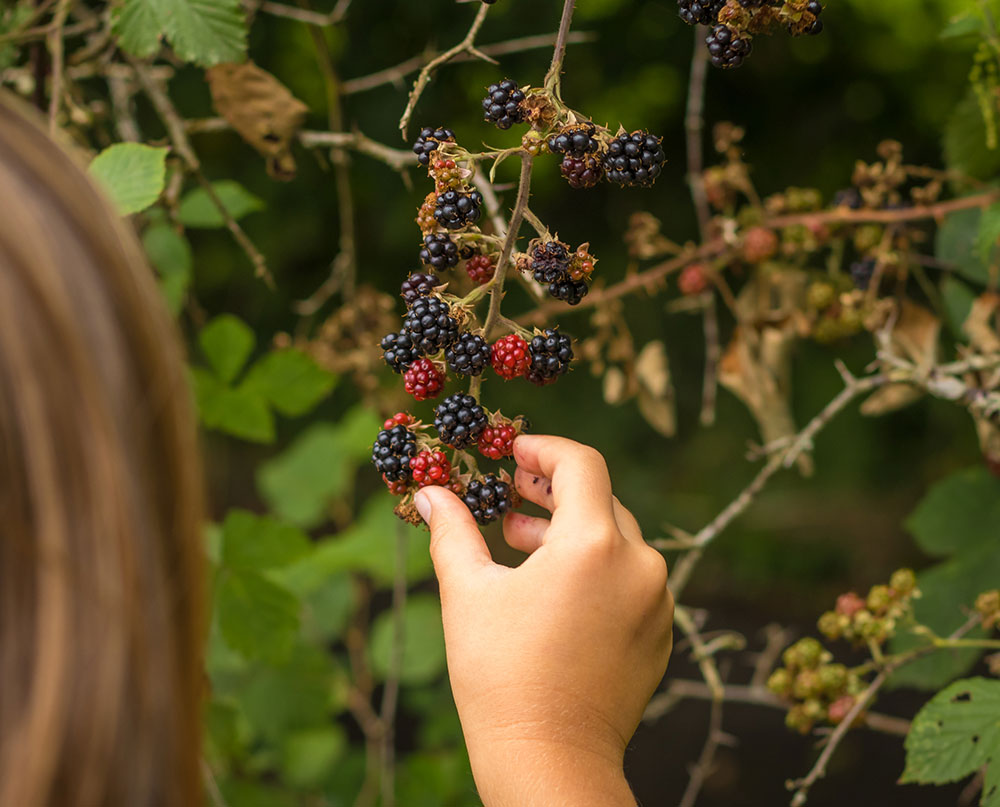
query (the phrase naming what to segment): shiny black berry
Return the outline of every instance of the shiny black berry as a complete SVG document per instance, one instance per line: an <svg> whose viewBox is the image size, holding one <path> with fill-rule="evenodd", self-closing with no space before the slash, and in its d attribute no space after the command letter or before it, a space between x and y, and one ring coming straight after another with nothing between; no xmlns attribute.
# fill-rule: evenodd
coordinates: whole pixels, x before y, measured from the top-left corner
<svg viewBox="0 0 1000 807"><path fill-rule="evenodd" d="M612 141L604 158L604 167L609 180L623 186L648 186L653 184L661 172L667 157L661 145L661 138L640 130L630 134L622 133Z"/></svg>
<svg viewBox="0 0 1000 807"><path fill-rule="evenodd" d="M372 461L378 472L384 475L387 481L394 482L411 479L410 459L417 453L416 435L403 425L396 425L392 429L380 431L372 447Z"/></svg>
<svg viewBox="0 0 1000 807"><path fill-rule="evenodd" d="M434 355L458 339L459 329L457 321L452 317L448 304L436 297L420 297L412 304L404 319L403 326L410 339L416 352L427 356Z"/></svg>
<svg viewBox="0 0 1000 807"><path fill-rule="evenodd" d="M565 156L560 167L561 174L567 181L571 187L578 189L590 188L596 186L604 176L604 165L601 159L596 155L590 155L580 158Z"/></svg>
<svg viewBox="0 0 1000 807"><path fill-rule="evenodd" d="M738 32L726 25L721 24L714 27L706 39L710 60L716 67L726 69L739 67L752 49L749 37L740 37Z"/></svg>
<svg viewBox="0 0 1000 807"><path fill-rule="evenodd" d="M456 393L449 396L436 408L434 425L442 442L454 448L461 449L475 442L488 423L487 414L472 395Z"/></svg>
<svg viewBox="0 0 1000 807"><path fill-rule="evenodd" d="M816 35L822 32L823 28L823 23L819 16L823 10L822 4L816 0L811 0L806 6L806 11L812 14L815 18L811 24L806 28L805 33L808 35Z"/></svg>
<svg viewBox="0 0 1000 807"><path fill-rule="evenodd" d="M559 241L550 241L539 244L532 249L530 266L534 279L541 284L547 284L561 280L569 276L571 257L568 247Z"/></svg>
<svg viewBox="0 0 1000 807"><path fill-rule="evenodd" d="M513 124L523 122L525 118L525 111L521 103L525 100L525 94L519 88L516 82L509 79L505 79L498 83L490 85L487 89L487 96L483 99L484 121L493 122L499 129L509 129Z"/></svg>
<svg viewBox="0 0 1000 807"><path fill-rule="evenodd" d="M491 353L490 345L482 336L464 332L455 343L448 347L445 353L445 359L453 372L460 375L475 376L480 375L490 363Z"/></svg>
<svg viewBox="0 0 1000 807"><path fill-rule="evenodd" d="M460 256L458 246L447 234L434 233L424 236L424 244L419 253L419 257L422 262L439 270L457 265Z"/></svg>
<svg viewBox="0 0 1000 807"><path fill-rule="evenodd" d="M585 280L572 280L568 279L561 282L551 284L546 288L549 295L556 299L561 300L572 306L579 304L589 292L589 286Z"/></svg>
<svg viewBox="0 0 1000 807"><path fill-rule="evenodd" d="M399 333L391 333L382 338L381 345L384 360L396 373L403 373L420 355L415 348L414 341L405 330Z"/></svg>
<svg viewBox="0 0 1000 807"><path fill-rule="evenodd" d="M493 474L488 474L480 479L475 479L470 482L462 498L476 520L480 525L485 525L497 520L510 511L512 506L510 485L500 480Z"/></svg>
<svg viewBox="0 0 1000 807"><path fill-rule="evenodd" d="M863 291L868 289L872 279L876 266L875 260L871 259L866 259L859 261L853 262L850 267L850 273L856 287Z"/></svg>
<svg viewBox="0 0 1000 807"><path fill-rule="evenodd" d="M426 273L413 273L402 283L400 293L404 302L408 307L414 303L417 299L430 295L437 286L441 285L441 281L434 274Z"/></svg>
<svg viewBox="0 0 1000 807"><path fill-rule="evenodd" d="M481 216L482 195L476 190L468 193L454 190L448 190L436 197L434 215L436 222L447 229L457 229L470 224L474 224Z"/></svg>
<svg viewBox="0 0 1000 807"><path fill-rule="evenodd" d="M580 158L598 151L600 147L600 143L594 135L596 130L593 124L588 123L580 125L568 127L549 137L547 144L550 151L554 153Z"/></svg>
<svg viewBox="0 0 1000 807"><path fill-rule="evenodd" d="M678 0L678 16L686 23L690 25L700 24L705 25L714 25L717 20L718 13L725 4L725 0Z"/></svg>
<svg viewBox="0 0 1000 807"><path fill-rule="evenodd" d="M556 329L546 329L544 333L534 336L529 345L531 363L526 374L527 379L536 384L543 385L552 382L559 376L567 372L574 357L571 339Z"/></svg>
<svg viewBox="0 0 1000 807"><path fill-rule="evenodd" d="M441 142L454 142L456 134L450 129L441 127L436 129L428 127L422 129L412 148L417 157L419 163L425 166L429 164L431 155L439 146Z"/></svg>

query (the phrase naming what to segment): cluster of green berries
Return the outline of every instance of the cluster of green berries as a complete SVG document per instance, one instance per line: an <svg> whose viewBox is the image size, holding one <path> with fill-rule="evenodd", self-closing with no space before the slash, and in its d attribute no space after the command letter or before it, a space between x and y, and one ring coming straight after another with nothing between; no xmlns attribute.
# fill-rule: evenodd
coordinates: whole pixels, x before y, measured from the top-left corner
<svg viewBox="0 0 1000 807"><path fill-rule="evenodd" d="M806 304L811 313L811 335L814 340L822 344L830 344L860 333L865 327L865 299L863 293L854 289L854 284L845 276L812 281L806 290Z"/></svg>
<svg viewBox="0 0 1000 807"><path fill-rule="evenodd" d="M844 665L832 662L832 654L825 650L819 641L807 636L786 649L782 658L784 666L775 670L768 679L767 686L772 693L786 700L790 706L785 718L787 727L806 735L817 723L839 724L855 705L856 698L866 686L858 674Z"/></svg>
<svg viewBox="0 0 1000 807"><path fill-rule="evenodd" d="M842 638L857 644L873 642L880 645L893 635L900 620L911 613L912 599L919 596L913 571L909 569L900 569L893 573L888 584L878 584L871 587L865 599L853 591L840 595L833 610L825 612L818 620L818 630L829 639L834 640Z"/></svg>

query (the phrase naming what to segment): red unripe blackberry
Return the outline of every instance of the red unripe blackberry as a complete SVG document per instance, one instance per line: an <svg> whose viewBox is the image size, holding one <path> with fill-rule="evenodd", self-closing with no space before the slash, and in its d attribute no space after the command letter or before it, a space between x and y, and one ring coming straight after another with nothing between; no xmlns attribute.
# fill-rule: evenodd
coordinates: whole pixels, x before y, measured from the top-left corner
<svg viewBox="0 0 1000 807"><path fill-rule="evenodd" d="M405 495L409 491L411 483L410 480L390 481L383 473L382 477L383 481L392 495L399 496Z"/></svg>
<svg viewBox="0 0 1000 807"><path fill-rule="evenodd" d="M462 449L476 441L487 424L487 414L472 395L456 393L447 397L435 410L435 427L442 442L454 448Z"/></svg>
<svg viewBox="0 0 1000 807"><path fill-rule="evenodd" d="M410 479L411 475L409 464L411 459L416 453L416 436L403 425L397 425L390 429L380 431L372 447L372 461L379 473L383 474L388 482L404 481Z"/></svg>
<svg viewBox="0 0 1000 807"><path fill-rule="evenodd" d="M705 268L702 264L691 264L682 271L678 279L678 286L681 292L686 295L693 295L702 293L708 286L708 280L706 275Z"/></svg>
<svg viewBox="0 0 1000 807"><path fill-rule="evenodd" d="M495 372L506 381L525 375L531 364L531 357L527 341L517 334L510 334L500 339L494 343L491 349L491 364Z"/></svg>
<svg viewBox="0 0 1000 807"><path fill-rule="evenodd" d="M404 330L398 333L391 333L382 338L380 345L383 351L383 359L394 372L401 373L420 355L410 334Z"/></svg>
<svg viewBox="0 0 1000 807"><path fill-rule="evenodd" d="M476 222L481 216L482 195L477 191L465 192L454 190L448 190L443 193L438 194L435 199L434 219L438 224L447 229L457 229Z"/></svg>
<svg viewBox="0 0 1000 807"><path fill-rule="evenodd" d="M469 333L464 333L459 336L458 340L446 349L445 358L452 371L459 375L472 376L479 376L490 362L491 354L490 345L481 335Z"/></svg>
<svg viewBox="0 0 1000 807"><path fill-rule="evenodd" d="M482 104L484 111L484 121L493 122L499 129L509 129L513 124L523 122L525 118L525 111L522 105L526 95L519 88L517 83L509 79L505 79L498 83L490 85L487 89L487 95Z"/></svg>
<svg viewBox="0 0 1000 807"><path fill-rule="evenodd" d="M484 456L494 460L499 460L504 457L513 456L513 443L519 432L512 422L504 420L492 425L488 425L483 431L478 440L478 449Z"/></svg>
<svg viewBox="0 0 1000 807"><path fill-rule="evenodd" d="M435 129L428 127L422 129L412 148L417 157L419 163L425 166L429 164L431 155L439 146L441 142L454 142L456 136L452 130L442 127Z"/></svg>
<svg viewBox="0 0 1000 807"><path fill-rule="evenodd" d="M384 422L383 428L387 430L391 429L397 425L401 425L408 426L414 422L413 416L406 412L398 412Z"/></svg>
<svg viewBox="0 0 1000 807"><path fill-rule="evenodd" d="M725 69L739 67L751 52L752 48L750 37L741 37L736 30L723 23L714 27L706 40L711 63L717 67Z"/></svg>
<svg viewBox="0 0 1000 807"><path fill-rule="evenodd" d="M839 614L850 617L867 607L864 599L854 592L848 592L838 596L835 607L835 611Z"/></svg>
<svg viewBox="0 0 1000 807"><path fill-rule="evenodd" d="M437 451L425 450L416 455L410 462L413 481L421 487L432 485L447 486L450 481L452 470L451 464L443 451Z"/></svg>
<svg viewBox="0 0 1000 807"><path fill-rule="evenodd" d="M431 360L424 358L419 358L413 362L404 374L404 383L406 392L412 395L417 401L421 401L437 397L443 389L446 380L443 372Z"/></svg>
<svg viewBox="0 0 1000 807"><path fill-rule="evenodd" d="M749 263L759 263L772 257L777 251L779 244L778 236L771 230L765 227L753 227L745 234L742 246L742 258Z"/></svg>
<svg viewBox="0 0 1000 807"><path fill-rule="evenodd" d="M450 306L438 297L421 297L413 303L404 319L404 330L412 341L413 349L420 355L434 355L459 338L459 325L451 315Z"/></svg>
<svg viewBox="0 0 1000 807"><path fill-rule="evenodd" d="M495 273L495 264L493 258L488 255L476 254L469 258L466 263L465 268L468 275L472 281L480 285L484 284L492 280Z"/></svg>
<svg viewBox="0 0 1000 807"><path fill-rule="evenodd" d="M530 367L526 374L527 379L533 383L540 385L551 383L559 376L566 373L574 357L571 339L556 329L546 329L544 333L534 336L529 346L531 361Z"/></svg>
<svg viewBox="0 0 1000 807"><path fill-rule="evenodd" d="M829 705L828 712L829 721L834 724L838 724L843 721L854 707L856 701L854 696L848 694L842 696Z"/></svg>
<svg viewBox="0 0 1000 807"><path fill-rule="evenodd" d="M493 474L488 474L480 479L474 479L470 482L462 499L479 524L486 525L500 518L512 509L511 493L509 484L500 480Z"/></svg>
<svg viewBox="0 0 1000 807"><path fill-rule="evenodd" d="M435 275L427 273L413 273L402 283L400 293L404 302L408 307L419 298L429 296L441 282Z"/></svg>
<svg viewBox="0 0 1000 807"><path fill-rule="evenodd" d="M596 186L604 176L604 165L600 157L592 155L581 157L565 156L561 164L560 171L571 187L578 189L584 189Z"/></svg>
<svg viewBox="0 0 1000 807"><path fill-rule="evenodd" d="M431 233L424 236L424 244L419 253L419 258L421 262L434 268L440 270L457 265L459 258L459 250L457 245L447 234L437 233Z"/></svg>
<svg viewBox="0 0 1000 807"><path fill-rule="evenodd" d="M616 137L610 144L604 158L604 166L609 180L623 186L651 186L662 171L662 167L666 160L666 156L661 144L661 138L644 131L639 130L630 134L623 133Z"/></svg>

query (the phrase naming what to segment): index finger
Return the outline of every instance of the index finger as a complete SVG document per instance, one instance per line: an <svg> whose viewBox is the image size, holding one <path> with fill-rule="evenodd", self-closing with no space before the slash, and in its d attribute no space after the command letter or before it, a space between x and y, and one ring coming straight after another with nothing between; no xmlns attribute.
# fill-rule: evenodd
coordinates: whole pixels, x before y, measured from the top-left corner
<svg viewBox="0 0 1000 807"><path fill-rule="evenodd" d="M530 473L547 477L552 483L553 512L554 520L572 514L595 525L606 526L617 526L614 516L611 482L604 458L596 449L565 438L547 435L521 435L514 441L514 457L519 467Z"/></svg>

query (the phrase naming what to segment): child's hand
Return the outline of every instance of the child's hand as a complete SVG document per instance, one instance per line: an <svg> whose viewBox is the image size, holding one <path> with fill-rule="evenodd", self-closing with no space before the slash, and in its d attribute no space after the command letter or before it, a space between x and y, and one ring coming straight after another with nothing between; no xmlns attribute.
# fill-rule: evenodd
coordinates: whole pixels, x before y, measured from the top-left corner
<svg viewBox="0 0 1000 807"><path fill-rule="evenodd" d="M644 543L636 519L614 498L605 462L596 450L559 437L527 435L515 441L516 487L523 497L552 511L551 521L513 513L503 523L507 543L531 555L515 570L495 564L471 514L454 493L430 486L417 495L418 506L431 526L431 552L440 585L449 673L480 795L488 807L635 805L621 772L624 750L666 668L672 641L673 600L666 586L667 568L661 555Z"/></svg>

